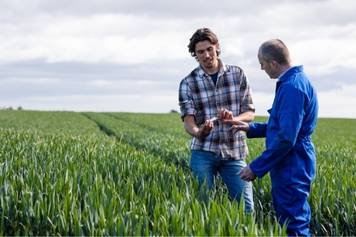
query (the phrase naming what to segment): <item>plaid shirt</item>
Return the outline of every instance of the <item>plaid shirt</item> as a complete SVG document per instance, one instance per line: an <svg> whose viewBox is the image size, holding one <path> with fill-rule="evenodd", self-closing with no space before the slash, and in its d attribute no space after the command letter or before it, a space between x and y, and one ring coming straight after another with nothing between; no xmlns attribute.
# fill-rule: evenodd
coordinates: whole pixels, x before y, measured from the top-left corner
<svg viewBox="0 0 356 237"><path fill-rule="evenodd" d="M179 91L179 102L182 120L187 115L193 115L198 126L203 124L207 120L217 116L219 108L225 108L233 112L233 117L248 111L255 111L247 78L242 69L236 66L224 65L220 60L220 69L216 85L211 78L200 66L195 69L186 77L181 81ZM215 120L213 129L208 136L201 140L194 137L191 144L191 150L199 150L210 151L222 156L223 159L244 159L248 154L248 148L246 142L246 135L243 131L234 133L230 129L232 125L224 124L218 120Z"/></svg>

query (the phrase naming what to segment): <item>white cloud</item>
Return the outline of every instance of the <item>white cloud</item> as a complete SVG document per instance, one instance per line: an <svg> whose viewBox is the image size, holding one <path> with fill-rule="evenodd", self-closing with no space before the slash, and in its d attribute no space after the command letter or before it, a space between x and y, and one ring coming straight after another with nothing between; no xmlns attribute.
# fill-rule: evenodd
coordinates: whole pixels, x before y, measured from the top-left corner
<svg viewBox="0 0 356 237"><path fill-rule="evenodd" d="M265 93L261 92L253 93L253 100L255 107L255 113L258 115L268 116L269 115L267 111L269 109L272 107L274 96L274 90L271 90L270 93Z"/></svg>
<svg viewBox="0 0 356 237"><path fill-rule="evenodd" d="M7 26L0 37L0 40L7 43L0 45L0 61L5 62L21 60L31 60L40 58L50 62L76 61L87 62L112 62L125 64L129 64L146 62L150 60L163 58L168 59L182 58L186 51L186 36L182 36L181 32L176 30L182 22L170 21L162 22L158 20L128 15L97 15L86 17L64 17L59 19L54 16L45 15L41 15L28 22L21 23L13 27Z"/></svg>
<svg viewBox="0 0 356 237"><path fill-rule="evenodd" d="M346 86L341 89L327 92L321 92L318 94L319 104L319 111L320 117L335 117L352 118L356 118L356 101L355 97L356 85Z"/></svg>
<svg viewBox="0 0 356 237"><path fill-rule="evenodd" d="M290 50L293 52L294 60L297 64L302 63L309 65L314 68L312 69L319 74L328 74L337 67L345 67L356 68L356 47L355 43L356 33L356 24L342 27L330 27L327 33L325 28L321 29L322 32L314 33L318 37L312 38L306 38L290 44Z"/></svg>

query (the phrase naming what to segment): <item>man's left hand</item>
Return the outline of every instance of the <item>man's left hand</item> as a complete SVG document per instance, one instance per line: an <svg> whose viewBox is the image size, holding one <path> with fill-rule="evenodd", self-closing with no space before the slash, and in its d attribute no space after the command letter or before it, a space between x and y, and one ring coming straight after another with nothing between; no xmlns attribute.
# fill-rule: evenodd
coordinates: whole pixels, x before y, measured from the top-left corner
<svg viewBox="0 0 356 237"><path fill-rule="evenodd" d="M256 176L252 171L249 166L244 167L240 172L239 175L242 180L247 181L253 181L256 177Z"/></svg>
<svg viewBox="0 0 356 237"><path fill-rule="evenodd" d="M225 108L221 108L220 110L219 108L218 115L218 119L223 120L231 120L233 119L233 115L232 111L229 111L229 110Z"/></svg>

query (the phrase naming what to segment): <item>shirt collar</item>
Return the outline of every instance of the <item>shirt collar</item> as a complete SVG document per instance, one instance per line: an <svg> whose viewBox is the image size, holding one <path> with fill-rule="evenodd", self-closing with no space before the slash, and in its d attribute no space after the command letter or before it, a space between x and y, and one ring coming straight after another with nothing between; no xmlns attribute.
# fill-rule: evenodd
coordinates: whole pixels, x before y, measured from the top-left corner
<svg viewBox="0 0 356 237"><path fill-rule="evenodd" d="M219 64L219 69L220 67L218 75L219 76L225 72L226 70L227 72L227 68L225 64L219 59L218 58ZM200 64L198 67L198 73L199 77L208 77L209 75L205 72L201 66Z"/></svg>
<svg viewBox="0 0 356 237"><path fill-rule="evenodd" d="M301 65L299 66L295 66L291 67L285 71L278 77L278 81L282 82L283 81L287 80L288 77L289 79L289 75L293 73L303 71L303 66Z"/></svg>

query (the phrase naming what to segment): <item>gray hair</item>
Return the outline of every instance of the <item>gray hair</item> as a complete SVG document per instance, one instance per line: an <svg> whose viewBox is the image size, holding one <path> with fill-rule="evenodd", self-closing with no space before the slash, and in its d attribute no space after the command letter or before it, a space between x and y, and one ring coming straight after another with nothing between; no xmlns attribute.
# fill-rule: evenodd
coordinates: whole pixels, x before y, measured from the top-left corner
<svg viewBox="0 0 356 237"><path fill-rule="evenodd" d="M285 44L279 39L273 39L265 42L260 46L259 53L265 60L270 61L268 60L273 60L282 65L289 64L290 62L290 58L289 51Z"/></svg>

